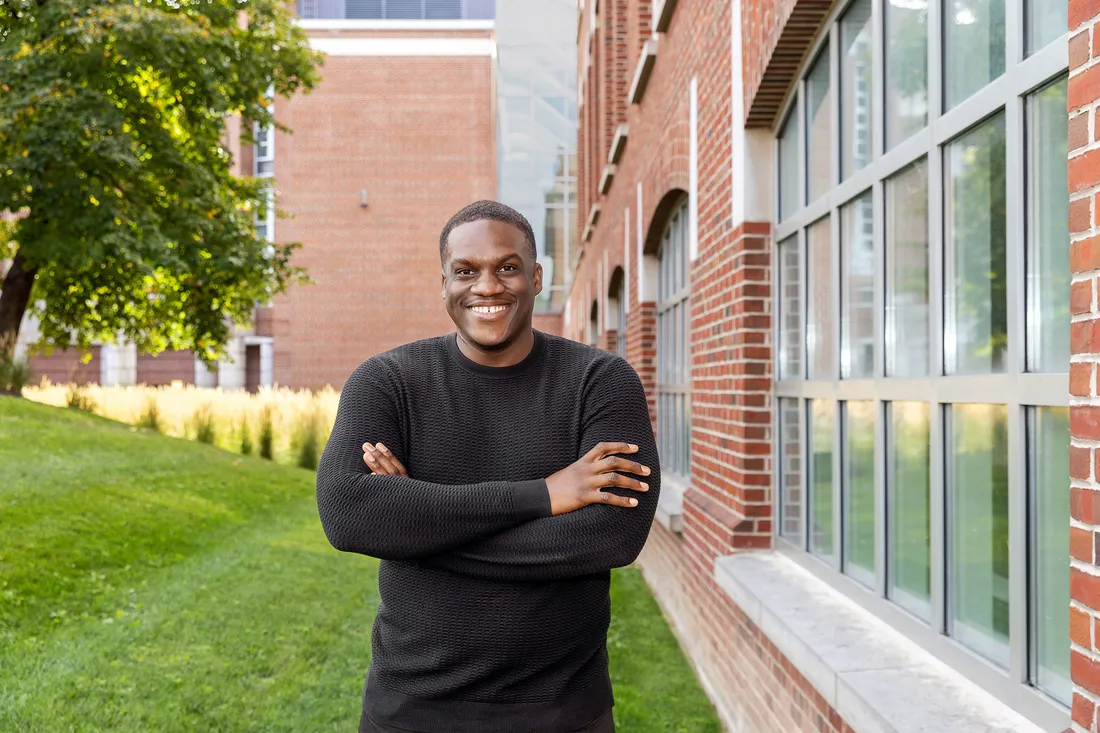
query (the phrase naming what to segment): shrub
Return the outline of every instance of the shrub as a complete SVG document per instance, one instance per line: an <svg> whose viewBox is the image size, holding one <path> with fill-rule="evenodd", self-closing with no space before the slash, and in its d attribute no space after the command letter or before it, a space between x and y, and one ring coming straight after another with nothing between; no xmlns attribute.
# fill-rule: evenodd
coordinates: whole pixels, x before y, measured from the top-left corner
<svg viewBox="0 0 1100 733"><path fill-rule="evenodd" d="M87 386L82 384L72 383L67 387L66 398L66 403L67 407L91 413L95 412L97 408L97 403L89 392Z"/></svg>
<svg viewBox="0 0 1100 733"><path fill-rule="evenodd" d="M293 446L296 458L296 464L300 467L316 471L320 457L322 436L322 418L318 409L314 408L304 414L295 427Z"/></svg>
<svg viewBox="0 0 1100 733"><path fill-rule="evenodd" d="M266 405L263 410L261 420L261 426L259 436L259 455L263 458L270 460L274 460L274 428L272 410L271 405Z"/></svg>
<svg viewBox="0 0 1100 733"><path fill-rule="evenodd" d="M139 418L138 422L138 426L160 432L161 428L161 422L160 413L156 397L155 394L147 398L144 409Z"/></svg>
<svg viewBox="0 0 1100 733"><path fill-rule="evenodd" d="M192 417L192 427L196 440L201 443L211 444L215 443L216 433L213 411L209 402L204 404L196 410Z"/></svg>
<svg viewBox="0 0 1100 733"><path fill-rule="evenodd" d="M250 432L250 429L247 415L242 416L239 428L240 452L244 455L249 456L253 454L254 447Z"/></svg>

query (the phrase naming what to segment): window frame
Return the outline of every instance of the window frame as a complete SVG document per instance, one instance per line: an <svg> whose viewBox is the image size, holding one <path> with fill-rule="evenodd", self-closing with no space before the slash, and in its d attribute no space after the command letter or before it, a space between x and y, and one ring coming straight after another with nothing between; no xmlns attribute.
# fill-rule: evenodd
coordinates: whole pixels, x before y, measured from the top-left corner
<svg viewBox="0 0 1100 733"><path fill-rule="evenodd" d="M834 566L809 553L809 484L803 483L801 542L793 542L774 530L776 548L881 618L1014 709L1046 728L1065 727L1069 710L1030 684L1028 568L1027 455L1026 409L1068 406L1068 374L1026 372L1026 233L1027 149L1025 126L1029 95L1067 75L1069 35L1025 55L1025 0L1005 0L1005 73L947 111L944 107L944 2L929 2L927 20L927 121L925 127L886 149L884 1L874 3L872 14L872 161L841 180L838 162L843 136L840 114L840 21L851 2L836 3L810 49L775 120L772 248L794 236L805 258L807 228L828 215L832 222L834 324L841 324L840 295L841 208L869 189L873 194L875 278L874 369L870 377L840 379L843 328L834 328L832 378L807 380L808 293L804 258L799 272L803 331L799 348L801 372L796 376L775 379L772 432L778 429L780 399L798 400L805 425L811 400L831 400L837 417L848 400L873 400L876 405L876 586L870 591L840 571L842 556ZM1010 665L996 669L975 652L947 636L946 459L950 439L944 406L955 403L1003 404L1007 406L1009 459ZM946 248L944 182L946 146L999 112L1005 114L1006 252L1008 339L1003 374L944 376L944 274ZM930 485L930 622L923 621L887 598L887 496L885 455L890 407L892 402L925 402L929 405ZM926 377L885 377L885 182L925 157L928 180L928 290L929 348ZM800 130L797 191L806 197L806 75L820 56L830 58L832 187L816 200L804 199L781 219L779 205L783 182L778 136L793 120ZM804 483L809 473L810 445L805 427L800 444ZM842 430L834 430L834 456L843 457ZM838 513L834 536L842 551L844 532ZM778 343L782 314L773 320L773 343ZM837 476L833 491L842 497L847 493ZM779 466L780 441L775 440L773 465ZM778 268L773 268L773 293L778 293Z"/></svg>

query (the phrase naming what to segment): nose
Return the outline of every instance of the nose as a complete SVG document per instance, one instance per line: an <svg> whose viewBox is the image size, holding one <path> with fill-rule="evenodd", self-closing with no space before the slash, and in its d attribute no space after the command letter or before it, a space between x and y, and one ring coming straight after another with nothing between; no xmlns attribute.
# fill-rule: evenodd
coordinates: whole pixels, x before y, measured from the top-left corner
<svg viewBox="0 0 1100 733"><path fill-rule="evenodd" d="M492 296L504 292L505 288L493 269L484 272L479 276L470 291L478 296Z"/></svg>

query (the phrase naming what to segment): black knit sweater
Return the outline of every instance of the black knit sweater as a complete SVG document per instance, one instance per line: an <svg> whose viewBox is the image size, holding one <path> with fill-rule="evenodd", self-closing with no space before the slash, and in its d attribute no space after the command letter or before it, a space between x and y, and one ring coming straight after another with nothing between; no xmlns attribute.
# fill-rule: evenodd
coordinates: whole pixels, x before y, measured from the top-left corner
<svg viewBox="0 0 1100 733"><path fill-rule="evenodd" d="M481 366L461 355L454 334L411 343L374 357L357 368L344 387L334 428L321 460L317 478L318 506L325 533L335 548L380 558L379 585L381 601L373 630L373 653L364 696L364 712L379 723L422 733L563 733L586 725L614 705L607 668L606 635L610 618L610 568L631 564L645 543L657 503L660 484L659 463L644 390L636 373L622 358L569 340L536 332L532 353L517 365L499 368ZM575 461L600 441L624 441L640 446L632 458L652 468L648 492L623 492L640 500L635 508L594 505L552 517L545 478ZM364 442L382 442L405 466L410 477L373 476L363 461Z"/></svg>

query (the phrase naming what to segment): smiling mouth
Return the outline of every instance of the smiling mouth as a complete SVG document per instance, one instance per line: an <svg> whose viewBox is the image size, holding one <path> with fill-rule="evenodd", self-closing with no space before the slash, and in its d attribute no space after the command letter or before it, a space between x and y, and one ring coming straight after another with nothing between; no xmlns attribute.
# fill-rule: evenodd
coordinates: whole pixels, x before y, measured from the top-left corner
<svg viewBox="0 0 1100 733"><path fill-rule="evenodd" d="M492 306L470 306L470 310L476 313L487 315L497 314L505 311L511 306L505 305L494 305Z"/></svg>

